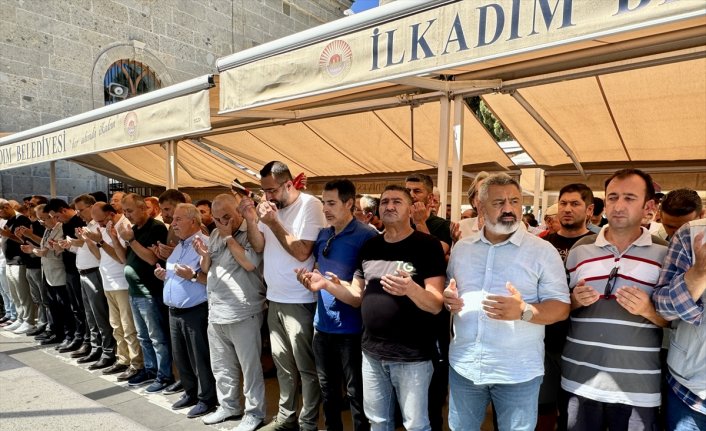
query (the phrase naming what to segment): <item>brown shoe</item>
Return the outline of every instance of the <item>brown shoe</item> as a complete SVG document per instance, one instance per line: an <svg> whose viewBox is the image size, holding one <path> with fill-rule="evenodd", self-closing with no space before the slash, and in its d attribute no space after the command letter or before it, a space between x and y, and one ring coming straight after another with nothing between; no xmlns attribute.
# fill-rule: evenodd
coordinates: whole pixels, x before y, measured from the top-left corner
<svg viewBox="0 0 706 431"><path fill-rule="evenodd" d="M81 358L86 356L90 354L91 350L91 348L90 344L83 344L79 349L71 353L70 356L72 358Z"/></svg>
<svg viewBox="0 0 706 431"><path fill-rule="evenodd" d="M134 367L130 366L128 369L117 376L117 381L126 381L130 379L137 374L140 370L135 369Z"/></svg>
<svg viewBox="0 0 706 431"><path fill-rule="evenodd" d="M116 362L110 367L102 371L103 376L104 375L108 375L121 373L125 371L129 368L128 365L122 364Z"/></svg>

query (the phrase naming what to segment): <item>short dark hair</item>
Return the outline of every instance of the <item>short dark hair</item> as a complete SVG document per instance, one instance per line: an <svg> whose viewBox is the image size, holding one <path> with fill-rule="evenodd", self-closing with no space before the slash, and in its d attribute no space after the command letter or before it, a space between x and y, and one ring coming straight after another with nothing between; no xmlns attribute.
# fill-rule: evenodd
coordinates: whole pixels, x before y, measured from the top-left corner
<svg viewBox="0 0 706 431"><path fill-rule="evenodd" d="M602 213L605 207L603 198L595 197L593 198L594 208L594 215L598 215Z"/></svg>
<svg viewBox="0 0 706 431"><path fill-rule="evenodd" d="M96 201L95 197L89 194L84 194L77 196L73 201L74 205L79 202L81 202L85 204L86 205L92 205L96 203Z"/></svg>
<svg viewBox="0 0 706 431"><path fill-rule="evenodd" d="M33 196L26 196L28 197L25 197L22 199L24 203L24 201L29 201L31 200Z"/></svg>
<svg viewBox="0 0 706 431"><path fill-rule="evenodd" d="M605 190L607 190L608 185L613 179L617 179L621 180L631 176L636 175L642 178L646 185L645 194L645 203L653 199L655 195L655 190L653 181L650 175L643 171L639 169L629 168L625 168L617 171L610 176L605 182Z"/></svg>
<svg viewBox="0 0 706 431"><path fill-rule="evenodd" d="M559 198L566 193L579 193L586 206L588 206L594 203L594 199L592 190L586 185L582 183L573 183L562 187L559 193Z"/></svg>
<svg viewBox="0 0 706 431"><path fill-rule="evenodd" d="M405 182L413 182L422 183L429 193L433 193L433 188L434 186L433 179L428 175L420 173L416 173L410 175L406 177Z"/></svg>
<svg viewBox="0 0 706 431"><path fill-rule="evenodd" d="M696 191L686 188L670 191L661 203L661 211L675 217L687 216L695 211L699 216L703 207L702 200Z"/></svg>
<svg viewBox="0 0 706 431"><path fill-rule="evenodd" d="M160 204L168 201L178 203L186 203L186 199L183 193L175 189L167 189L160 195L158 200Z"/></svg>
<svg viewBox="0 0 706 431"><path fill-rule="evenodd" d="M33 194L32 199L35 199L37 201L37 205L44 204L48 203L48 199L44 196L40 195L34 195Z"/></svg>
<svg viewBox="0 0 706 431"><path fill-rule="evenodd" d="M64 209L72 209L67 202L61 199L54 198L49 200L45 207L45 212L47 213L54 212L58 212Z"/></svg>
<svg viewBox="0 0 706 431"><path fill-rule="evenodd" d="M194 205L196 207L206 205L204 206L208 206L209 210L212 206L212 202L210 200L206 199L200 199L202 200L198 200Z"/></svg>
<svg viewBox="0 0 706 431"><path fill-rule="evenodd" d="M259 173L261 177L265 177L271 175L278 181L288 181L293 179L290 171L287 165L282 162L274 160L268 163L261 169Z"/></svg>
<svg viewBox="0 0 706 431"><path fill-rule="evenodd" d="M331 191L336 190L341 201L345 203L350 200L355 201L356 195L356 189L354 183L347 179L338 179L327 182L324 186L324 191Z"/></svg>
<svg viewBox="0 0 706 431"><path fill-rule="evenodd" d="M381 195L388 191L398 191L403 193L409 203L411 204L413 203L413 199L409 191L404 187L400 185L395 184L391 184L387 186L386 186L381 194Z"/></svg>
<svg viewBox="0 0 706 431"><path fill-rule="evenodd" d="M105 213L116 213L117 215L117 211L111 204L107 203L102 204L104 205L99 206L99 210L100 209Z"/></svg>
<svg viewBox="0 0 706 431"><path fill-rule="evenodd" d="M96 191L88 194L92 196L95 198L96 202L108 202L108 198L105 192L101 191Z"/></svg>

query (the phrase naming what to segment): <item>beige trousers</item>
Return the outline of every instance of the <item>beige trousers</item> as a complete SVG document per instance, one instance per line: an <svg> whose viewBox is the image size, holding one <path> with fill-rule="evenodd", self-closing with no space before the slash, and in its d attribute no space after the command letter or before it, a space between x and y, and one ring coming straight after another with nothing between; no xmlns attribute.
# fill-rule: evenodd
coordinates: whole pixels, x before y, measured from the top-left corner
<svg viewBox="0 0 706 431"><path fill-rule="evenodd" d="M104 291L109 307L109 320L117 346L116 351L116 355L118 363L131 366L138 370L144 367L143 355L138 340L127 290L110 291L106 290Z"/></svg>

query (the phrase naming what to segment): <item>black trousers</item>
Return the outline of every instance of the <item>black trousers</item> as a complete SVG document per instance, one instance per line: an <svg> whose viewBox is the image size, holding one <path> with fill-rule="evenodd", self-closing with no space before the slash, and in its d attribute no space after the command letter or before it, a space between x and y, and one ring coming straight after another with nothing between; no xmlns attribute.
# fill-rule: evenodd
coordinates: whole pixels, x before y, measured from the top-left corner
<svg viewBox="0 0 706 431"><path fill-rule="evenodd" d="M73 340L76 331L75 322L72 313L70 296L65 285L57 286L50 286L44 277L43 281L45 284L49 301L48 305L51 317L49 323L51 330L58 338L62 338L66 340Z"/></svg>
<svg viewBox="0 0 706 431"><path fill-rule="evenodd" d="M87 343L90 339L90 332L87 326L85 312L82 295L82 290L79 273L66 271L66 287L70 304L71 313L74 321L74 339L84 340Z"/></svg>
<svg viewBox="0 0 706 431"><path fill-rule="evenodd" d="M207 331L208 323L208 303L204 303L186 309L169 307L169 322L173 359L179 372L180 378L186 394L193 399L197 399L211 406L217 404L217 399L215 387L215 380L211 368Z"/></svg>

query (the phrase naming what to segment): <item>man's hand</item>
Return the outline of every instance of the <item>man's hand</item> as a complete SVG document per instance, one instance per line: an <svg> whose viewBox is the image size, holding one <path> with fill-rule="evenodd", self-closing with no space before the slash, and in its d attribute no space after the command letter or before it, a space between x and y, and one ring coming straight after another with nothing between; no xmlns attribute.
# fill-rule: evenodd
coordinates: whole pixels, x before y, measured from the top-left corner
<svg viewBox="0 0 706 431"><path fill-rule="evenodd" d="M579 281L572 291L571 295L577 304L585 307L591 305L600 299L600 295L593 287L586 285L585 280L579 280Z"/></svg>
<svg viewBox="0 0 706 431"><path fill-rule="evenodd" d="M214 219L216 226L221 237L226 239L233 234L234 230L234 224L235 220L231 217L226 224L222 224L218 219Z"/></svg>
<svg viewBox="0 0 706 431"><path fill-rule="evenodd" d="M4 228L0 229L0 236L6 237L10 237L14 235L13 234L12 231L8 228L6 227L2 227Z"/></svg>
<svg viewBox="0 0 706 431"><path fill-rule="evenodd" d="M68 250L72 245L72 239L69 238L69 239L60 240L57 242L59 246L62 250Z"/></svg>
<svg viewBox="0 0 706 431"><path fill-rule="evenodd" d="M47 243L50 248L56 253L60 253L64 250L59 243L60 242L50 239L49 239Z"/></svg>
<svg viewBox="0 0 706 431"><path fill-rule="evenodd" d="M160 280L164 281L166 277L166 269L162 268L158 262L154 271L154 275Z"/></svg>
<svg viewBox="0 0 706 431"><path fill-rule="evenodd" d="M335 274L328 272L324 275L320 273L317 269L310 271L305 268L300 268L294 270L297 275L297 279L304 287L313 292L317 292L322 290L326 290L333 284L341 284L340 279Z"/></svg>
<svg viewBox="0 0 706 431"><path fill-rule="evenodd" d="M209 252L207 244L205 244L201 237L197 237L193 240L192 245L194 249L197 253L198 254L203 257L207 257L209 256Z"/></svg>
<svg viewBox="0 0 706 431"><path fill-rule="evenodd" d="M384 290L388 293L395 296L407 296L412 288L413 289L416 284L408 272L398 270L396 275L387 274L381 277L381 284Z"/></svg>
<svg viewBox="0 0 706 431"><path fill-rule="evenodd" d="M117 233L124 241L128 242L128 243L134 239L135 239L134 231L130 228L126 226L124 224L122 225L115 226Z"/></svg>
<svg viewBox="0 0 706 431"><path fill-rule="evenodd" d="M449 283L448 287L444 290L443 294L444 304L448 311L452 313L456 313L460 312L463 307L464 303L463 299L459 297L456 281L452 278Z"/></svg>
<svg viewBox="0 0 706 431"><path fill-rule="evenodd" d="M644 317L656 313L650 297L647 293L635 286L625 286L617 289L616 294L617 302L625 309L632 314Z"/></svg>
<svg viewBox="0 0 706 431"><path fill-rule="evenodd" d="M431 208L420 202L415 202L412 207L411 212L411 216L413 221L415 225L425 224L431 213Z"/></svg>
<svg viewBox="0 0 706 431"><path fill-rule="evenodd" d="M694 238L693 243L693 247L695 259L691 269L696 273L694 274L702 278L706 278L706 249L705 232L699 232Z"/></svg>
<svg viewBox="0 0 706 431"><path fill-rule="evenodd" d="M458 242L461 238L461 232L460 223L456 222L451 222L450 225L450 232L452 240L453 244L454 243Z"/></svg>
<svg viewBox="0 0 706 431"><path fill-rule="evenodd" d="M187 265L177 264L175 264L174 270L176 275L187 280L190 280L196 276L196 272L194 269Z"/></svg>
<svg viewBox="0 0 706 431"><path fill-rule="evenodd" d="M483 309L488 317L497 320L520 320L525 304L519 291L508 281L505 286L510 294L509 296L495 295L489 295L482 302Z"/></svg>
<svg viewBox="0 0 706 431"><path fill-rule="evenodd" d="M20 238L24 237L27 232L30 236L31 235L33 234L33 230L31 226L30 227L22 226L18 226L15 230L15 235Z"/></svg>
<svg viewBox="0 0 706 431"><path fill-rule="evenodd" d="M102 236L100 231L101 227L98 227L96 232L91 231L91 230L86 227L87 228L82 228L82 237L86 240L90 240L97 243L101 241L102 240Z"/></svg>
<svg viewBox="0 0 706 431"><path fill-rule="evenodd" d="M264 224L269 226L277 221L277 209L276 205L268 201L263 201L258 205L257 210L260 219Z"/></svg>
<svg viewBox="0 0 706 431"><path fill-rule="evenodd" d="M164 244L158 241L157 244L157 257L161 258L161 259L165 260L170 256L173 251L175 247L176 246L172 246Z"/></svg>
<svg viewBox="0 0 706 431"><path fill-rule="evenodd" d="M35 247L29 244L24 244L20 246L22 252L26 253L27 254L32 254Z"/></svg>
<svg viewBox="0 0 706 431"><path fill-rule="evenodd" d="M249 198L243 198L238 206L238 210L248 224L254 223L255 225L258 221L258 213L255 207L254 201Z"/></svg>

